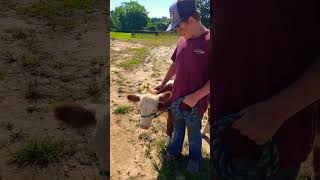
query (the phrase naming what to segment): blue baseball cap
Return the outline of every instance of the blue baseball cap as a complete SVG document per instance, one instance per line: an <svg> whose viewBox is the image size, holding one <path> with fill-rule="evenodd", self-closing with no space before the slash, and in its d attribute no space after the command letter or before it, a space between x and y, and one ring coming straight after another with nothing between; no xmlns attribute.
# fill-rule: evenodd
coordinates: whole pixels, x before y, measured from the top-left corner
<svg viewBox="0 0 320 180"><path fill-rule="evenodd" d="M184 20L185 20L191 16L196 14L197 12L195 2L195 0L177 0L170 6L169 10L171 19L172 19L171 23L167 29L166 31L170 31L174 29Z"/></svg>

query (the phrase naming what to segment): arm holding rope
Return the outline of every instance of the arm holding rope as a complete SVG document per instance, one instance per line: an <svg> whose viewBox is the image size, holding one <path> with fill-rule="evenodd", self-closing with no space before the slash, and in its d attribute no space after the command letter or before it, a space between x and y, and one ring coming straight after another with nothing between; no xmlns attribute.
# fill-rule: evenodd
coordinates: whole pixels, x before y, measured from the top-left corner
<svg viewBox="0 0 320 180"><path fill-rule="evenodd" d="M193 107L197 104L198 101L210 93L210 80L208 80L204 86L195 92L191 94L187 95L183 102L188 105L188 106Z"/></svg>
<svg viewBox="0 0 320 180"><path fill-rule="evenodd" d="M285 121L304 108L320 99L320 58L318 58L310 66L301 77L290 86L267 100L250 106L239 113L243 116L239 120L234 123L233 127L239 130L241 134L248 136L249 138L253 140L258 144L263 144L272 138L272 137Z"/></svg>

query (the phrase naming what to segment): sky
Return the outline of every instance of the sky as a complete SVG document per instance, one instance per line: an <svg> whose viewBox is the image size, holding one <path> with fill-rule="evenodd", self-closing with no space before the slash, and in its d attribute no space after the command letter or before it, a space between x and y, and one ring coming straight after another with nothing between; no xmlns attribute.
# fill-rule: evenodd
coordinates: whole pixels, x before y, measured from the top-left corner
<svg viewBox="0 0 320 180"><path fill-rule="evenodd" d="M138 1L139 4L143 5L146 9L147 12L149 12L149 16L150 18L155 17L161 17L165 16L169 18L170 17L169 13L169 9L170 5L175 1L173 0L136 0L134 1ZM128 2L131 0L110 0L110 10L114 10L116 6L117 7L120 6L122 2Z"/></svg>

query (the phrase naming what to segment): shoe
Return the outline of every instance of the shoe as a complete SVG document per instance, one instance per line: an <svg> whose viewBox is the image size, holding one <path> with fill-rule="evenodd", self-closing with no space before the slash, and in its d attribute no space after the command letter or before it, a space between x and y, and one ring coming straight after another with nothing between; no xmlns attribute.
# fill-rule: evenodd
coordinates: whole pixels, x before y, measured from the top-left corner
<svg viewBox="0 0 320 180"><path fill-rule="evenodd" d="M186 170L192 174L196 174L199 170L199 164L201 163L197 162L193 161L194 160L189 160Z"/></svg>

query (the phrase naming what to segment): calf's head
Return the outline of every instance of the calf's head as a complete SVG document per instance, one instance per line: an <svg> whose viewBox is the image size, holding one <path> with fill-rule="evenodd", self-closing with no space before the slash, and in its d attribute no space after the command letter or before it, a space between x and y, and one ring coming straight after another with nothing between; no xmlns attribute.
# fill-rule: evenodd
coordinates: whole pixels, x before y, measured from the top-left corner
<svg viewBox="0 0 320 180"><path fill-rule="evenodd" d="M128 94L127 99L132 102L139 102L138 108L139 108L141 114L140 121L140 127L144 129L146 129L150 128L152 123L152 119L155 118L155 113L159 110L164 110L166 106L170 103L170 98L171 100L172 93L168 91L160 94L152 94L150 93L142 95L129 95Z"/></svg>

